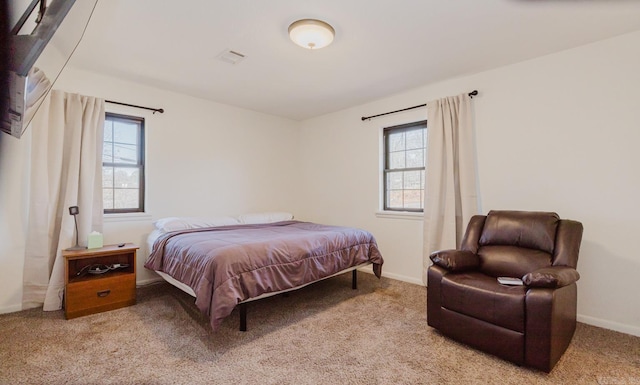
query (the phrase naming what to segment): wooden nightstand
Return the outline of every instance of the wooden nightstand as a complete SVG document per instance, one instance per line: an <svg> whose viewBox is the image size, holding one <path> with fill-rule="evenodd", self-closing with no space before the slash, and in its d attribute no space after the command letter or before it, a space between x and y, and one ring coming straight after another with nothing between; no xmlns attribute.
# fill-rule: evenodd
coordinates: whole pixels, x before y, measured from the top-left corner
<svg viewBox="0 0 640 385"><path fill-rule="evenodd" d="M136 255L138 246L128 243L121 247L114 245L107 245L101 248L78 250L66 250L62 252L65 259L65 295L64 299L65 317L68 319L133 305L136 301ZM112 268L103 274L97 274L102 270L99 265L105 265ZM122 267L114 268L117 264Z"/></svg>

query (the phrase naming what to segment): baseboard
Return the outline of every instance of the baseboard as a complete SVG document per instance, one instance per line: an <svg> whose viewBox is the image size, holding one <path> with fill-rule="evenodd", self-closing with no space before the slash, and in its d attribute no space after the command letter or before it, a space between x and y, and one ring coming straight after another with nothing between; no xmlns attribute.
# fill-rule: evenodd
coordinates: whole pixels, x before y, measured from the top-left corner
<svg viewBox="0 0 640 385"><path fill-rule="evenodd" d="M153 284L160 282L164 282L164 280L160 277L159 276L156 278L148 278L150 279L136 281L136 286L138 287L145 286Z"/></svg>
<svg viewBox="0 0 640 385"><path fill-rule="evenodd" d="M593 317L577 314L577 321L590 325L599 327L615 331L640 337L640 327L620 323L616 322ZM423 282L419 279L396 274L383 272L382 276L392 279L394 279L405 282L424 286ZM374 274L370 269L365 268L359 271L371 274Z"/></svg>
<svg viewBox="0 0 640 385"><path fill-rule="evenodd" d="M397 274L383 272L382 275L384 277L401 281L413 284L424 286L423 282L419 279L418 279ZM364 267L366 268L358 269L358 271L359 271L371 274L373 274L373 273L370 267Z"/></svg>
<svg viewBox="0 0 640 385"><path fill-rule="evenodd" d="M0 308L0 314L11 313L19 311L23 310L22 309L22 304L17 304L15 305L5 306Z"/></svg>
<svg viewBox="0 0 640 385"><path fill-rule="evenodd" d="M619 332L636 336L640 337L640 327L631 325L623 324L616 322L593 317L577 314L577 321L587 324Z"/></svg>
<svg viewBox="0 0 640 385"><path fill-rule="evenodd" d="M593 317L581 315L577 315L577 320L582 323L636 336L640 336L640 327L623 324L612 321L605 320ZM397 280L413 284L424 286L422 280L402 275L391 273L383 273L382 276L388 278ZM165 281L160 277L137 281L137 287L149 285ZM13 312L21 310L21 305L15 305L10 307L0 308L0 314L5 313ZM373 274L370 267L366 267L358 270L365 273Z"/></svg>
<svg viewBox="0 0 640 385"><path fill-rule="evenodd" d="M405 282L422 286L424 286L424 285L421 279L417 279L412 277L405 276L391 273L385 273L383 272L382 276L384 277L393 279Z"/></svg>
<svg viewBox="0 0 640 385"><path fill-rule="evenodd" d="M424 286L421 280L410 277L405 276L391 273L385 273L383 272L382 276L388 278L410 283ZM165 281L160 277L156 278L152 278L144 280L137 281L136 284L139 287L157 283ZM370 274L374 274L373 273L370 267L365 267L363 268L358 270L358 271Z"/></svg>

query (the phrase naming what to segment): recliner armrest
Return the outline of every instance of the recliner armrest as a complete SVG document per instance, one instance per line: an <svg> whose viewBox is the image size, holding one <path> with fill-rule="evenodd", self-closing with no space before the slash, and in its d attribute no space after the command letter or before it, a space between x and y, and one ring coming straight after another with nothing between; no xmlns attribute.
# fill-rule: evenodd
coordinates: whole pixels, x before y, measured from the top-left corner
<svg viewBox="0 0 640 385"><path fill-rule="evenodd" d="M579 280L580 276L576 269L565 266L554 266L550 267L542 268L527 274L522 277L522 281L526 286L530 287L553 288L557 288L569 285Z"/></svg>
<svg viewBox="0 0 640 385"><path fill-rule="evenodd" d="M480 265L480 259L476 254L470 251L456 250L441 250L435 252L430 255L430 259L437 265L451 272L459 272L477 269Z"/></svg>

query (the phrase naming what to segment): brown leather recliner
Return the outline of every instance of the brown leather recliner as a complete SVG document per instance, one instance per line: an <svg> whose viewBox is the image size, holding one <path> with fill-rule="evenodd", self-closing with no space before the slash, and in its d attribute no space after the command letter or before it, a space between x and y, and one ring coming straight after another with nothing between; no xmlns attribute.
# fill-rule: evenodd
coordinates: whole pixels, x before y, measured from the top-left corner
<svg viewBox="0 0 640 385"><path fill-rule="evenodd" d="M434 264L428 268L427 311L428 324L447 336L481 350L518 364L550 372L570 344L576 325L577 285L579 275L576 269L583 228L580 222L560 219L556 213L513 211L492 211L485 215L474 216L470 221L459 250L445 250L432 253L430 257ZM525 285L511 286L499 284L497 277L520 277Z"/></svg>

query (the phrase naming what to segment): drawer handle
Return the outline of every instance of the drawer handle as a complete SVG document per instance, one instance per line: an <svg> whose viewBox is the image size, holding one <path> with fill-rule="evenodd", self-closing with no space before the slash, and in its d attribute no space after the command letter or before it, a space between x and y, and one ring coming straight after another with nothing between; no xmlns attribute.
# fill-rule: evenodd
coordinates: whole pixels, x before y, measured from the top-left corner
<svg viewBox="0 0 640 385"><path fill-rule="evenodd" d="M97 296L100 297L105 297L109 295L111 291L110 289L106 289L108 290L99 291L97 292Z"/></svg>

